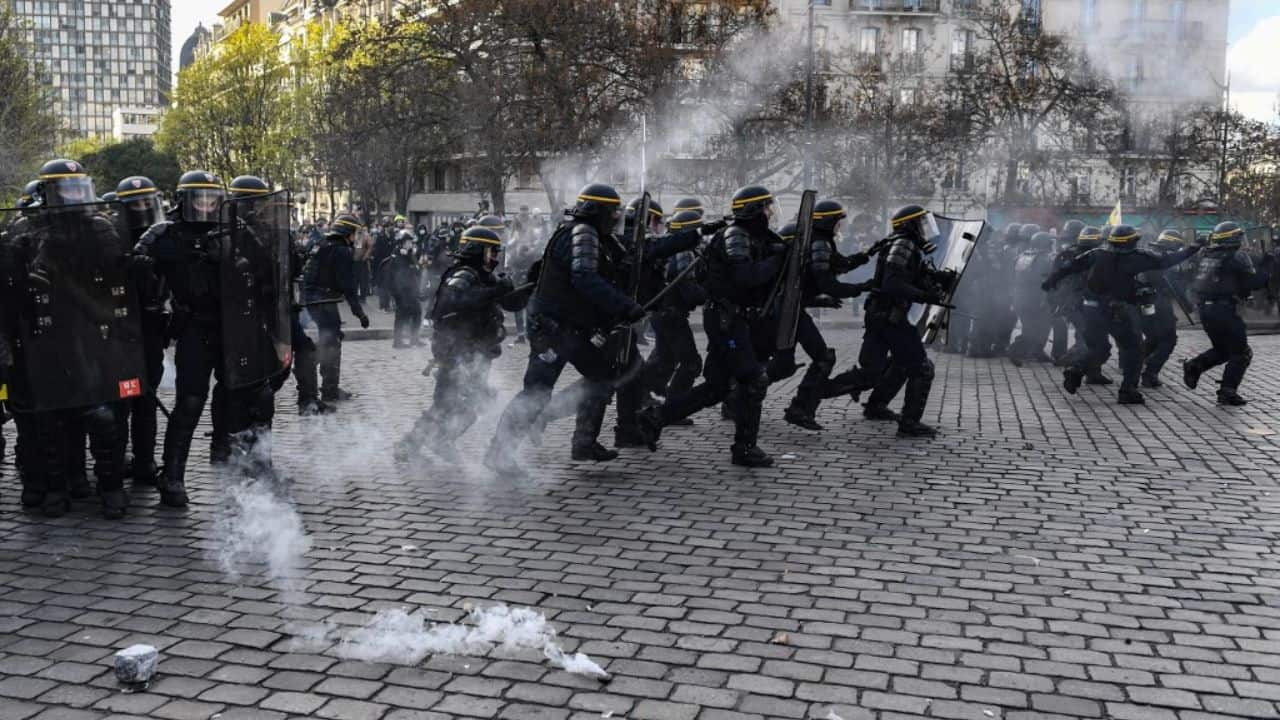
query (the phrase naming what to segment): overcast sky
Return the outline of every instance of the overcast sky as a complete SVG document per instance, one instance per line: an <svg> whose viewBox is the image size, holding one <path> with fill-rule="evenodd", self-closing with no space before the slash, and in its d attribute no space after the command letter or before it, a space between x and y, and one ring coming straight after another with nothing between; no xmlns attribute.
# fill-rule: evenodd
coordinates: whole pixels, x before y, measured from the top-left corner
<svg viewBox="0 0 1280 720"><path fill-rule="evenodd" d="M1230 47L1228 53L1228 68L1231 74L1231 102L1246 114L1259 119L1274 119L1280 88L1280 62L1276 62L1276 48L1280 48L1280 0L1231 0L1231 13L1228 36ZM176 73L178 51L200 21L208 28L217 18L217 11L226 6L230 0L172 0L172 14L174 69Z"/></svg>

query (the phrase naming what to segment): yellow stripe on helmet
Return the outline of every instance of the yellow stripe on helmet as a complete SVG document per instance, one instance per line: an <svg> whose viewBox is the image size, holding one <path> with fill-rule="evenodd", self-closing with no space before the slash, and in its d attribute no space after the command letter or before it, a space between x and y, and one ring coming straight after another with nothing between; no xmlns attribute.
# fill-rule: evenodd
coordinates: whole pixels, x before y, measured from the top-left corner
<svg viewBox="0 0 1280 720"><path fill-rule="evenodd" d="M731 206L735 209L740 208L747 204L760 201L768 200L773 198L773 194L766 194L762 195L733 201Z"/></svg>
<svg viewBox="0 0 1280 720"><path fill-rule="evenodd" d="M921 217L929 212L928 210L923 210L905 217L891 220L891 225L895 228L908 221L916 218Z"/></svg>
<svg viewBox="0 0 1280 720"><path fill-rule="evenodd" d="M230 188L230 194L258 194L263 195L273 192L269 189L255 188Z"/></svg>
<svg viewBox="0 0 1280 720"><path fill-rule="evenodd" d="M67 178L78 178L87 177L87 173L61 173L59 174L43 174L38 177L41 180L62 179Z"/></svg>
<svg viewBox="0 0 1280 720"><path fill-rule="evenodd" d="M1138 238L1140 234L1136 232L1127 235L1119 236L1113 235L1108 238L1108 242L1116 243L1125 242Z"/></svg>
<svg viewBox="0 0 1280 720"><path fill-rule="evenodd" d="M670 221L668 224L670 228L677 230L684 229L688 227L700 225L701 223L701 219L693 219L695 220L677 221Z"/></svg>
<svg viewBox="0 0 1280 720"><path fill-rule="evenodd" d="M363 225L346 220L340 219L334 222L335 225L339 225L355 229L359 229L363 228Z"/></svg>
<svg viewBox="0 0 1280 720"><path fill-rule="evenodd" d="M463 235L461 239L461 244L472 242L497 246L501 247L501 241L487 238Z"/></svg>
<svg viewBox="0 0 1280 720"><path fill-rule="evenodd" d="M1161 233L1157 239L1157 241L1168 241L1185 244L1185 239L1181 237L1168 233Z"/></svg>
<svg viewBox="0 0 1280 720"><path fill-rule="evenodd" d="M1227 239L1237 235L1245 234L1242 228L1237 228L1235 229L1221 233L1215 233L1210 235L1210 240L1218 240Z"/></svg>
<svg viewBox="0 0 1280 720"><path fill-rule="evenodd" d="M621 204L620 198L612 198L590 195L578 195L577 198L580 201L594 201L609 204Z"/></svg>
<svg viewBox="0 0 1280 720"><path fill-rule="evenodd" d="M838 210L832 210L828 211L814 212L812 216L815 219L826 217L836 216L845 214L845 210L842 209Z"/></svg>
<svg viewBox="0 0 1280 720"><path fill-rule="evenodd" d="M176 189L214 189L225 190L224 186L220 184L208 183L189 183L185 184L179 184Z"/></svg>
<svg viewBox="0 0 1280 720"><path fill-rule="evenodd" d="M158 189L154 187L142 188L124 191L118 191L116 194L118 199L146 193L159 193Z"/></svg>

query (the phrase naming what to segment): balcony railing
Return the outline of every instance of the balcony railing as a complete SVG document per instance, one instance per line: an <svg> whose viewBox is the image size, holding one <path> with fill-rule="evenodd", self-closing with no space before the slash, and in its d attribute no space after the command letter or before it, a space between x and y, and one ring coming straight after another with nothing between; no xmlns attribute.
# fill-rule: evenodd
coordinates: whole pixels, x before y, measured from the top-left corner
<svg viewBox="0 0 1280 720"><path fill-rule="evenodd" d="M850 0L850 12L903 13L940 13L940 0Z"/></svg>
<svg viewBox="0 0 1280 720"><path fill-rule="evenodd" d="M954 72L971 72L975 69L976 61L975 54L970 52L964 53L954 53L950 55L950 69Z"/></svg>

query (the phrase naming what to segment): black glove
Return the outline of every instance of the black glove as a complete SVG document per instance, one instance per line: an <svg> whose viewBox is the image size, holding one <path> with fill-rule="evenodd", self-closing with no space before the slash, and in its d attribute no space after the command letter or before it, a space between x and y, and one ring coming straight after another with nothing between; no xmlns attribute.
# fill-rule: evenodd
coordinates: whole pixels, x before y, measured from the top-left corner
<svg viewBox="0 0 1280 720"><path fill-rule="evenodd" d="M811 303L812 307L830 308L836 309L841 308L843 304L841 299L836 297L822 295L815 298Z"/></svg>
<svg viewBox="0 0 1280 720"><path fill-rule="evenodd" d="M625 318L628 325L639 321L645 317L647 313L641 305L632 303L634 304L625 312Z"/></svg>
<svg viewBox="0 0 1280 720"><path fill-rule="evenodd" d="M705 236L713 235L727 226L728 222L724 218L708 222L704 222L699 229L701 233Z"/></svg>
<svg viewBox="0 0 1280 720"><path fill-rule="evenodd" d="M864 252L855 252L847 257L847 264L850 269L860 267L870 261L870 256Z"/></svg>
<svg viewBox="0 0 1280 720"><path fill-rule="evenodd" d="M498 296L506 295L514 291L515 287L513 279L508 275L504 273L498 275L496 286Z"/></svg>
<svg viewBox="0 0 1280 720"><path fill-rule="evenodd" d="M358 318L362 329L367 329L370 325L370 321L369 317L365 314L361 314Z"/></svg>

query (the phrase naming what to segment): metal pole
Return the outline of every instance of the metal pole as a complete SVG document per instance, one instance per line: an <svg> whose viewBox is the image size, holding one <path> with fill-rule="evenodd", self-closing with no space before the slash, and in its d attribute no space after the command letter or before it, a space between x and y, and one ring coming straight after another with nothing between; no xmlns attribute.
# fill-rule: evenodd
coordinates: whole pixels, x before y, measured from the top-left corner
<svg viewBox="0 0 1280 720"><path fill-rule="evenodd" d="M805 89L805 127L803 165L803 188L812 188L813 105L814 43L814 0L809 0L807 6L807 63Z"/></svg>

